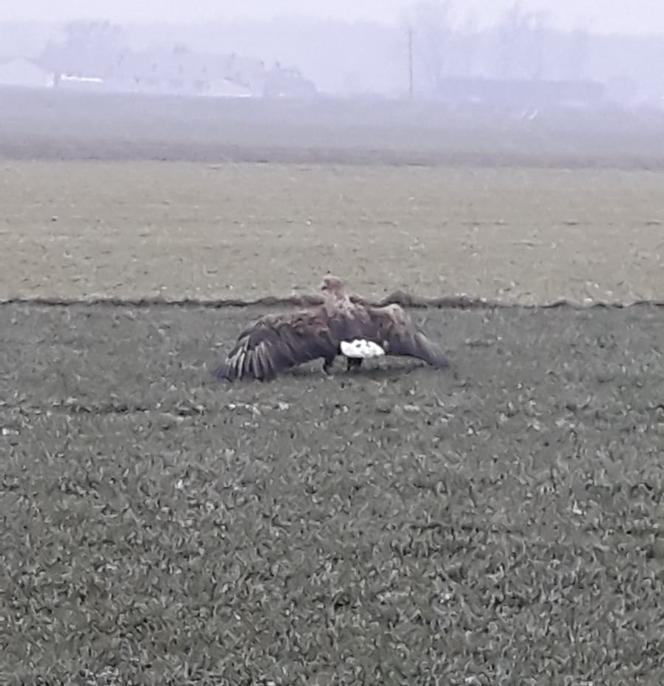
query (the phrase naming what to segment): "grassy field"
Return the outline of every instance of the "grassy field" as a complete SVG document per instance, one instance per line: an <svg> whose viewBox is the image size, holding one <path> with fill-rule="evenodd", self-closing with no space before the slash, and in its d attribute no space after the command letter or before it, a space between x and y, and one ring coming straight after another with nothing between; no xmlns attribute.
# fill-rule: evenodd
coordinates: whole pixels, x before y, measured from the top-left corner
<svg viewBox="0 0 664 686"><path fill-rule="evenodd" d="M664 431L664 318L656 305L615 308L536 307L562 298L580 303L664 299L662 122L575 119L493 120L409 105L273 103L263 110L247 103L203 103L4 92L0 133L0 299L0 318L0 683L117 686L129 684L463 684L658 685L664 682L664 469L660 455ZM467 295L501 300L510 307L415 309L412 314L449 354L453 368L442 373L392 359L360 373L325 375L313 364L269 384L219 384L209 374L242 327L264 309L196 304L85 304L90 299L243 300L313 291L328 269L346 278L354 290L374 299L399 289L421 296ZM74 301L45 306L39 299Z"/></svg>
<svg viewBox="0 0 664 686"><path fill-rule="evenodd" d="M92 683L253 684L450 683L657 684L662 682L664 563L661 508L664 480L660 451L664 430L662 350L664 323L656 308L569 310L419 311L415 316L431 335L441 339L454 365L450 371L433 373L412 363L382 362L375 369L325 378L316 364L284 377L279 383L231 386L213 381L208 373L240 328L260 311L174 307L45 307L8 304L0 309L0 443L3 452L1 557L3 682L41 675L53 684L85 669Z"/></svg>

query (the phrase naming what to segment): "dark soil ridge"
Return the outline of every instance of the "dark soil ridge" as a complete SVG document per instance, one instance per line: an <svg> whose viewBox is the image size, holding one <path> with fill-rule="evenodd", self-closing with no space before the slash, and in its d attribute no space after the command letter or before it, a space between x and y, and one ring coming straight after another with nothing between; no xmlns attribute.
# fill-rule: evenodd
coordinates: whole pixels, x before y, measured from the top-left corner
<svg viewBox="0 0 664 686"><path fill-rule="evenodd" d="M94 162L159 162L202 163L218 166L229 164L337 166L350 167L374 166L407 167L493 168L570 169L578 170L599 169L664 171L664 159L659 155L647 156L638 152L630 153L588 150L585 154L573 155L550 150L529 152L488 151L484 153L474 153L463 150L395 150L376 148L352 149L331 149L316 147L297 149L286 146L257 147L249 146L202 145L191 142L173 143L154 141L138 146L134 143L126 149L114 142L110 147L106 141L75 142L44 141L40 139L26 138L20 143L0 140L0 159L5 161Z"/></svg>
<svg viewBox="0 0 664 686"><path fill-rule="evenodd" d="M315 295L303 295L286 297L266 296L255 299L200 299L192 298L170 299L159 297L125 298L104 297L84 298L35 297L25 298L20 297L0 299L0 305L31 305L51 307L85 306L132 307L141 308L157 306L167 306L221 309L225 308L274 307L291 307L314 306L322 303L322 297ZM629 302L593 300L590 304L564 299L541 303L529 303L507 302L493 299L479 298L463 295L427 297L414 295L398 290L379 300L372 300L352 295L352 301L372 306L384 306L390 304L398 304L404 307L420 309L432 308L440 309L546 309L567 308L575 310L583 310L600 308L619 309L642 307L664 307L664 300L654 299L640 299Z"/></svg>

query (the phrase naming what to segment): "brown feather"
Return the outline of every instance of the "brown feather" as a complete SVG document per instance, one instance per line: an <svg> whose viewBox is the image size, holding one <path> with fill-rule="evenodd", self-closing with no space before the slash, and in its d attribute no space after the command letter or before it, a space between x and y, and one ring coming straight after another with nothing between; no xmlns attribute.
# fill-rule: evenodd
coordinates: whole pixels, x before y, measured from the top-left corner
<svg viewBox="0 0 664 686"><path fill-rule="evenodd" d="M247 326L241 331L235 345L215 371L216 377L233 381L244 378L252 378L266 381L274 378L280 373L294 366L322 358L327 366L339 354L341 342L362 339L374 342L383 347L387 354L416 357L436 367L447 367L448 362L441 349L416 328L406 311L401 306L368 307L353 301L346 292L340 279L328 275L322 284L323 304L315 308L290 314L267 315Z"/></svg>
<svg viewBox="0 0 664 686"><path fill-rule="evenodd" d="M270 315L259 320L243 330L238 341L225 360L214 372L217 377L233 381L237 379L248 378L268 380L291 367L320 358L334 357L337 353L339 343L330 335L325 314L321 307L315 310L300 312L290 315Z"/></svg>
<svg viewBox="0 0 664 686"><path fill-rule="evenodd" d="M394 304L382 307L372 307L368 309L374 328L375 342L383 346L387 354L391 355L415 357L434 367L445 368L449 366L449 362L442 349L417 328L408 314L401 306Z"/></svg>

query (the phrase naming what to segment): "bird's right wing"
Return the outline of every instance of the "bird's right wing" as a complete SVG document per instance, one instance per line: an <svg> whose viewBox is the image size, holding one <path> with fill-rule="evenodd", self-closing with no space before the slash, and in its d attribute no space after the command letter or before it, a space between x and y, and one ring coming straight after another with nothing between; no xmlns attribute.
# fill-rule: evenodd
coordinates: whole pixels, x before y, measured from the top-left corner
<svg viewBox="0 0 664 686"><path fill-rule="evenodd" d="M449 360L440 347L423 333L418 331L404 335L401 334L393 336L387 340L387 354L398 355L413 357L420 359L426 362L430 365L441 369L449 367Z"/></svg>
<svg viewBox="0 0 664 686"><path fill-rule="evenodd" d="M376 342L383 345L387 354L392 355L413 357L422 360L432 366L439 368L449 368L449 361L440 346L430 339L416 327L406 312L397 304L384 307L368 308L374 328L372 334Z"/></svg>
<svg viewBox="0 0 664 686"><path fill-rule="evenodd" d="M279 373L291 367L323 357L335 357L339 343L334 341L323 317L317 312L302 312L291 315L265 317L254 324L244 329L237 342L224 361L214 372L217 378L233 381L237 379L248 378L263 380L271 380Z"/></svg>

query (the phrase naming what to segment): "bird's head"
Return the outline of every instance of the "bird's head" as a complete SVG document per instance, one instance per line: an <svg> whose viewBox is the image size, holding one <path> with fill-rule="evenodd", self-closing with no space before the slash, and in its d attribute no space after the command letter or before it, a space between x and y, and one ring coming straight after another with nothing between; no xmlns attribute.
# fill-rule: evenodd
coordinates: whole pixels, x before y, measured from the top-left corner
<svg viewBox="0 0 664 686"><path fill-rule="evenodd" d="M343 294L344 290L344 285L343 281L339 278L335 276L328 274L323 279L320 287L322 291L337 295Z"/></svg>

